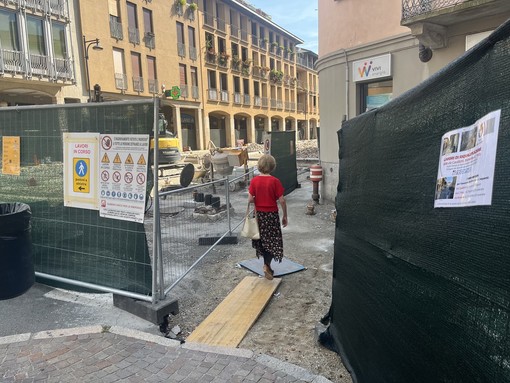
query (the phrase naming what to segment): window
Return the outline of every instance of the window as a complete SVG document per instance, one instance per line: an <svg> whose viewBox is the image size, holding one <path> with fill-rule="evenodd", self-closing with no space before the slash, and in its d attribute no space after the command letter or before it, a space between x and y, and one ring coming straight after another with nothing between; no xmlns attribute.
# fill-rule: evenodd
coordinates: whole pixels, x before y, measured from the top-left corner
<svg viewBox="0 0 510 383"><path fill-rule="evenodd" d="M230 101L229 100L228 93L228 85L227 74L225 73L220 73L220 81L221 97L221 101L226 102Z"/></svg>
<svg viewBox="0 0 510 383"><path fill-rule="evenodd" d="M147 56L147 61L148 83L148 88L149 92L153 94L158 93L157 73L156 64L156 58L151 56Z"/></svg>
<svg viewBox="0 0 510 383"><path fill-rule="evenodd" d="M53 45L54 57L64 59L68 57L67 52L66 36L65 29L65 25L63 24L54 22L52 25L52 33Z"/></svg>
<svg viewBox="0 0 510 383"><path fill-rule="evenodd" d="M188 26L188 38L189 52L189 56L191 60L196 60L197 58L196 40L195 37L195 28Z"/></svg>
<svg viewBox="0 0 510 383"><path fill-rule="evenodd" d="M141 63L141 57L140 53L135 52L131 52L131 59L133 79L133 88L134 90L139 92L143 92L144 87L143 86L142 70Z"/></svg>
<svg viewBox="0 0 510 383"><path fill-rule="evenodd" d="M27 17L27 33L29 49L30 54L45 56L46 54L46 48L45 44L44 35L43 20L31 17Z"/></svg>
<svg viewBox="0 0 510 383"><path fill-rule="evenodd" d="M180 84L181 96L184 97L188 97L187 76L186 65L180 64L179 65L179 72Z"/></svg>
<svg viewBox="0 0 510 383"><path fill-rule="evenodd" d="M110 23L110 29L111 37L115 38L118 40L123 40L123 35L119 7L119 0L109 0L108 3L109 7Z"/></svg>
<svg viewBox="0 0 510 383"><path fill-rule="evenodd" d="M124 51L120 49L114 48L113 49L114 71L116 88L122 90L127 90L127 78L125 72Z"/></svg>
<svg viewBox="0 0 510 383"><path fill-rule="evenodd" d="M192 67L194 66L190 67L190 76L191 84L192 96L194 99L198 99L199 98L198 87L198 74L197 67Z"/></svg>
<svg viewBox="0 0 510 383"><path fill-rule="evenodd" d="M20 50L19 46L17 22L15 13L11 12L0 11L0 36L1 48L5 50L16 51Z"/></svg>
<svg viewBox="0 0 510 383"><path fill-rule="evenodd" d="M152 15L152 11L148 9L143 8L144 31L144 38L145 46L151 49L155 49L155 37L153 27Z"/></svg>
<svg viewBox="0 0 510 383"><path fill-rule="evenodd" d="M392 96L392 80L387 80L389 81L384 81L358 84L358 102L357 109L358 115L365 112L379 107L391 100Z"/></svg>
<svg viewBox="0 0 510 383"><path fill-rule="evenodd" d="M179 22L176 22L177 42L178 55L181 57L185 57L186 55L186 51L184 41L184 27L183 23Z"/></svg>
<svg viewBox="0 0 510 383"><path fill-rule="evenodd" d="M140 44L140 39L138 25L137 11L137 7L134 3L127 2L128 27L129 38L129 42L136 44Z"/></svg>
<svg viewBox="0 0 510 383"><path fill-rule="evenodd" d="M217 93L216 76L216 72L211 70L208 70L208 84L209 88L208 92L209 94L209 100L218 100Z"/></svg>

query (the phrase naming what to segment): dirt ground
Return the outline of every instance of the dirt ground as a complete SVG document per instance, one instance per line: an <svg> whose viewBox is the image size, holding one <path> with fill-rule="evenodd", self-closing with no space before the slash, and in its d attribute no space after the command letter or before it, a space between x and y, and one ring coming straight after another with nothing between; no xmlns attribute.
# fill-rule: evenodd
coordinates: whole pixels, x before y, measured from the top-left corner
<svg viewBox="0 0 510 383"><path fill-rule="evenodd" d="M331 301L331 290L334 249L334 222L331 216L335 206L322 202L315 207L315 215L307 215L307 206L311 201L312 185L305 172L297 178L301 186L286 197L288 205L289 224L283 231L285 257L304 266L305 270L283 276L281 284L261 315L238 347L269 355L309 370L316 374L321 375L336 383L352 382L350 375L343 365L339 355L325 348L318 343L315 329L321 319L328 311ZM255 252L251 247L251 241L240 237L238 245L224 245L218 246L170 292L170 296L178 299L180 311L178 315L170 316L168 328L178 325L182 331L179 337L185 339L246 276L257 275L239 265L239 262L255 257Z"/></svg>

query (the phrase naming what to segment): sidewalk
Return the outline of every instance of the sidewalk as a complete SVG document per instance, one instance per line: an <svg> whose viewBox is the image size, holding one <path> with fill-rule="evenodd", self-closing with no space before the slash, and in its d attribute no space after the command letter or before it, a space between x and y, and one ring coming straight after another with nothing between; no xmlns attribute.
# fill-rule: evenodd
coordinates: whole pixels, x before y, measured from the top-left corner
<svg viewBox="0 0 510 383"><path fill-rule="evenodd" d="M13 335L0 338L0 382L168 382L186 382L190 383L215 382L304 382L325 383L330 381L320 376L316 376L301 368L265 355L256 355L247 349L221 348L181 344L177 341L135 330L131 330L121 327L91 326L85 327Z"/></svg>

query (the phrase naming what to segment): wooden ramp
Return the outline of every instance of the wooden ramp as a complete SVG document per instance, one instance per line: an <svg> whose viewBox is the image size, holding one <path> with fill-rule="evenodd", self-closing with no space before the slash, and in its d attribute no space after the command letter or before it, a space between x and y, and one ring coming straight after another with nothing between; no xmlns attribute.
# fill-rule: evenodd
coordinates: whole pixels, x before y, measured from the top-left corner
<svg viewBox="0 0 510 383"><path fill-rule="evenodd" d="M269 301L272 295L280 283L282 279L276 278L270 281L264 278L254 277L249 276L243 279L236 287L196 329L187 337L186 342L197 343L218 346L237 347L251 327L255 322Z"/></svg>

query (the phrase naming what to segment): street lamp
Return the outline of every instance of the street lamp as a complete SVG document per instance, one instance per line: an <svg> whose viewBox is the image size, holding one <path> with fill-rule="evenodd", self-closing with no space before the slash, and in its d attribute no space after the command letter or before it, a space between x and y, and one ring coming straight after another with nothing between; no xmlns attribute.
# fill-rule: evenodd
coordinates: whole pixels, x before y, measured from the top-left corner
<svg viewBox="0 0 510 383"><path fill-rule="evenodd" d="M84 34L83 36L83 45L85 54L84 56L86 63L86 73L88 89L88 102L91 102L91 93L90 78L88 62L89 56L88 57L88 52L90 47L93 46L93 50L97 50L99 51L104 49L99 44L99 40L98 38L91 40L86 40L86 38Z"/></svg>

